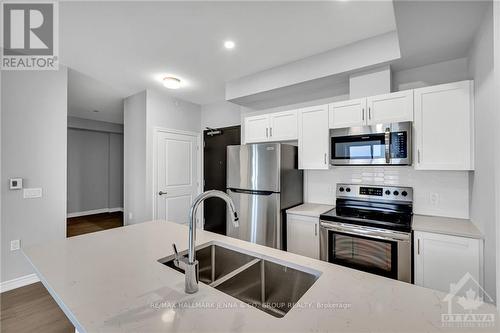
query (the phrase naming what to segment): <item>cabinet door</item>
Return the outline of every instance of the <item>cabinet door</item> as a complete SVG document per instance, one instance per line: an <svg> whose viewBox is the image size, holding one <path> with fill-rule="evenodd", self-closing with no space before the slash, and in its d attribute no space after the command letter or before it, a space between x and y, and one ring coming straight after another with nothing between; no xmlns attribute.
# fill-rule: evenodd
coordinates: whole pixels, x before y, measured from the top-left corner
<svg viewBox="0 0 500 333"><path fill-rule="evenodd" d="M245 118L245 143L265 142L268 141L269 135L269 115L265 114L266 115L253 116Z"/></svg>
<svg viewBox="0 0 500 333"><path fill-rule="evenodd" d="M421 88L414 90L415 100L415 119L414 123L415 131L415 153L416 159L415 168L421 170L473 170L473 130L474 126L473 97L473 80Z"/></svg>
<svg viewBox="0 0 500 333"><path fill-rule="evenodd" d="M321 105L318 106L301 109L298 114L299 122L299 133L298 137L299 153L299 169L328 169L329 165L329 156L328 152L329 142L328 115L328 105Z"/></svg>
<svg viewBox="0 0 500 333"><path fill-rule="evenodd" d="M297 110L291 110L287 111L269 114L270 120L270 125L269 136L270 140L274 141L297 140L298 134L298 129Z"/></svg>
<svg viewBox="0 0 500 333"><path fill-rule="evenodd" d="M319 259L319 218L289 214L287 216L287 251L316 259Z"/></svg>
<svg viewBox="0 0 500 333"><path fill-rule="evenodd" d="M407 90L398 92L373 96L367 98L367 105L368 109L367 120L368 124L388 123L392 122L413 121L413 90Z"/></svg>
<svg viewBox="0 0 500 333"><path fill-rule="evenodd" d="M475 280L482 284L482 274L480 274L482 246L482 241L477 239L424 232L420 232L414 231L415 284L449 293L451 283L457 283L466 273L470 273Z"/></svg>
<svg viewBox="0 0 500 333"><path fill-rule="evenodd" d="M362 98L360 99L356 99L345 101L333 103L329 104L329 128L342 128L356 126L363 126L366 122L366 98Z"/></svg>

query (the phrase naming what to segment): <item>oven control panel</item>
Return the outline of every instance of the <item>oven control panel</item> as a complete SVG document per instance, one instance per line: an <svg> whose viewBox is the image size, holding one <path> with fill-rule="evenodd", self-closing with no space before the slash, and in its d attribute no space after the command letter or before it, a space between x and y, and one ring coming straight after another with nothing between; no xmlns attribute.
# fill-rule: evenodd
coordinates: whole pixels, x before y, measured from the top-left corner
<svg viewBox="0 0 500 333"><path fill-rule="evenodd" d="M336 194L337 198L347 198L356 199L375 200L394 201L403 202L413 202L413 188L409 187L381 186L357 184L337 184Z"/></svg>

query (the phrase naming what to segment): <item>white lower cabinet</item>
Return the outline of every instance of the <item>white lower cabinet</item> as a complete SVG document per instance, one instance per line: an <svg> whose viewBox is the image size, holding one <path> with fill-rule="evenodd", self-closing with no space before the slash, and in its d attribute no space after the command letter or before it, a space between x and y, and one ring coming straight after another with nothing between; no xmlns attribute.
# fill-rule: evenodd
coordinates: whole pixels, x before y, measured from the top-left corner
<svg viewBox="0 0 500 333"><path fill-rule="evenodd" d="M288 213L287 216L287 251L316 259L319 259L319 217L297 215Z"/></svg>
<svg viewBox="0 0 500 333"><path fill-rule="evenodd" d="M468 273L482 286L482 259L483 243L481 239L471 238L426 232L418 231L414 231L414 264L415 284L421 286L446 292L450 292L450 284L455 284Z"/></svg>

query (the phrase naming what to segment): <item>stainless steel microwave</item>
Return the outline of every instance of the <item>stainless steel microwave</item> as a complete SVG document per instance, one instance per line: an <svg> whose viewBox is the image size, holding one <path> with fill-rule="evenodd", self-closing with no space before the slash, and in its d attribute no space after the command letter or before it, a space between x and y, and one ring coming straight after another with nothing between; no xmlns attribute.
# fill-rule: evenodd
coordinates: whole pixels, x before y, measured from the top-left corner
<svg viewBox="0 0 500 333"><path fill-rule="evenodd" d="M330 129L330 161L332 165L411 165L412 161L412 153L411 134L412 122L400 122L398 123L392 123L355 127L335 129Z"/></svg>

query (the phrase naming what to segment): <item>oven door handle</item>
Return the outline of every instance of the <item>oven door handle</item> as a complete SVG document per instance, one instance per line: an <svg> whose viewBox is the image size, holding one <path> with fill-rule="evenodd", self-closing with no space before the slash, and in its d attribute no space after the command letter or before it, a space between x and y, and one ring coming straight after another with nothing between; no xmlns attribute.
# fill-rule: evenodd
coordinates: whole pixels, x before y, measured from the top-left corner
<svg viewBox="0 0 500 333"><path fill-rule="evenodd" d="M390 143L391 130L388 126L385 130L385 158L386 164L390 164L391 159L391 155L390 148L391 148Z"/></svg>
<svg viewBox="0 0 500 333"><path fill-rule="evenodd" d="M391 241L402 242L410 242L410 235L406 233L399 232L387 230L376 230L350 225L340 223L336 224L321 221L321 227L326 229L344 233L348 234L357 235L378 239Z"/></svg>

